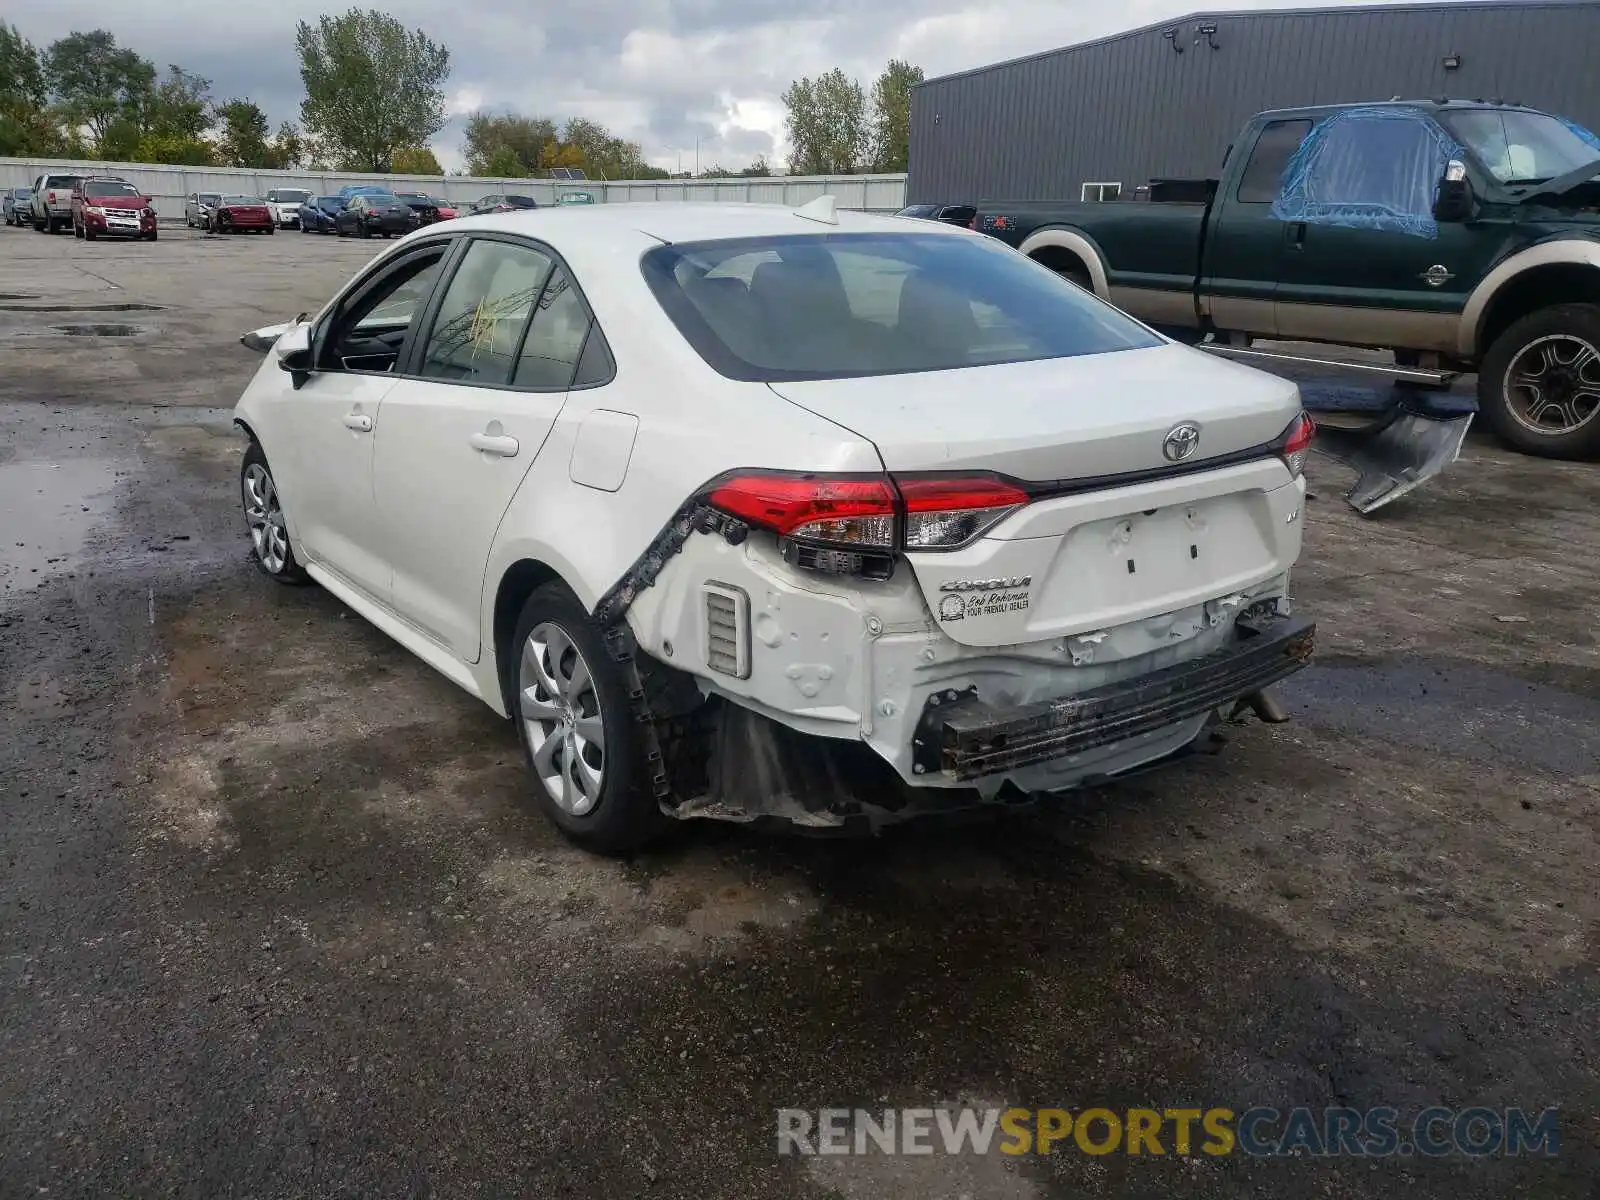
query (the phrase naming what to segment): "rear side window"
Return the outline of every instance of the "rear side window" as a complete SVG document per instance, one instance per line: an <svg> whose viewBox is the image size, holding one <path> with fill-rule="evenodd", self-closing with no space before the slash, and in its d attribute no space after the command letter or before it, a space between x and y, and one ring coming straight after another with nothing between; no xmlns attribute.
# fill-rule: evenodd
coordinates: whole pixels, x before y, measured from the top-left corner
<svg viewBox="0 0 1600 1200"><path fill-rule="evenodd" d="M470 245L445 293L427 343L421 375L454 382L501 386L510 383L530 314L539 299L552 266L552 260L532 247L491 240L476 240Z"/></svg>
<svg viewBox="0 0 1600 1200"><path fill-rule="evenodd" d="M755 381L807 380L932 371L1102 353L1161 345L1161 340L1133 320L1044 267L987 238L894 232L781 236L663 245L644 254L641 268L655 296L684 337L716 371L731 378Z"/></svg>
<svg viewBox="0 0 1600 1200"><path fill-rule="evenodd" d="M1288 162L1310 131L1312 123L1309 119L1270 122L1263 128L1242 176L1236 195L1238 202L1269 204L1278 199Z"/></svg>
<svg viewBox="0 0 1600 1200"><path fill-rule="evenodd" d="M513 380L515 386L535 388L565 388L571 385L590 325L590 316L587 308L564 269L558 267L540 298L519 357Z"/></svg>

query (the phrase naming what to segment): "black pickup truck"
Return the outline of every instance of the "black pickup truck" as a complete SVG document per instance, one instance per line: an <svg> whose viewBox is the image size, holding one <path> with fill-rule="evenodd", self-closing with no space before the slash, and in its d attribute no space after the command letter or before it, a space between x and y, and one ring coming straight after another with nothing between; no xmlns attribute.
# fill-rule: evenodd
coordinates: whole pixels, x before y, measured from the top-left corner
<svg viewBox="0 0 1600 1200"><path fill-rule="evenodd" d="M1148 200L1077 203L983 201L971 227L1010 244L1171 336L1263 360L1275 356L1248 349L1254 341L1309 341L1393 351L1397 369L1445 381L1459 372L1478 373L1478 410L1503 441L1529 454L1561 458L1600 458L1600 139L1573 123L1527 107L1434 99L1265 111L1250 120L1226 152L1219 180L1153 181Z"/></svg>

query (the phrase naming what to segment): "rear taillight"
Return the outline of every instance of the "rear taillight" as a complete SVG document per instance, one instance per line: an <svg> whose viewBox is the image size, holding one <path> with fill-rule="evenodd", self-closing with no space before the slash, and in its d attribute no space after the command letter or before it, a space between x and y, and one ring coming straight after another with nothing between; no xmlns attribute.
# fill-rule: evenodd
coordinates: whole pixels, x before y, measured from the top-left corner
<svg viewBox="0 0 1600 1200"><path fill-rule="evenodd" d="M887 579L897 552L940 552L960 549L978 538L1030 499L1022 488L989 474L899 477L871 476L838 477L762 472L735 472L717 481L704 493L707 504L745 525L776 533L785 560L807 569Z"/></svg>
<svg viewBox="0 0 1600 1200"><path fill-rule="evenodd" d="M1017 508L1027 504L1029 497L1021 488L992 476L898 477L896 482L905 506L904 548L909 551L942 551L958 549L982 535Z"/></svg>
<svg viewBox="0 0 1600 1200"><path fill-rule="evenodd" d="M1298 477L1303 473L1306 457L1315 434L1315 426L1308 414L1301 412L1286 428L1279 441L1279 453L1293 476Z"/></svg>

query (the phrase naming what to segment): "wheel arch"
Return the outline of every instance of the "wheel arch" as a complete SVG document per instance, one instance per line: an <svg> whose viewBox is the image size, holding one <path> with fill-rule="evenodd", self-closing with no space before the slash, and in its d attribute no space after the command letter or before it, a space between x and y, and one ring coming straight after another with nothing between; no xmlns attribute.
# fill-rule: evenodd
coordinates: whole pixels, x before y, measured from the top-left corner
<svg viewBox="0 0 1600 1200"><path fill-rule="evenodd" d="M1600 243L1580 238L1564 237L1532 245L1508 257L1490 271L1470 294L1461 319L1457 349L1462 358L1479 362L1499 335L1519 318L1537 309L1565 303L1600 303Z"/></svg>
<svg viewBox="0 0 1600 1200"><path fill-rule="evenodd" d="M512 643L521 612L529 596L538 588L552 581L565 581L561 573L548 563L538 558L520 558L512 563L503 571L497 584L490 614L490 641L486 649L493 656L494 674L498 687L498 695L507 716L515 715Z"/></svg>
<svg viewBox="0 0 1600 1200"><path fill-rule="evenodd" d="M1060 269L1057 265L1063 255L1070 255L1078 260L1088 272L1096 295L1109 301L1109 285L1104 255L1098 246L1088 234L1075 228L1062 226L1050 226L1036 230L1025 238L1018 248L1020 252L1053 269Z"/></svg>

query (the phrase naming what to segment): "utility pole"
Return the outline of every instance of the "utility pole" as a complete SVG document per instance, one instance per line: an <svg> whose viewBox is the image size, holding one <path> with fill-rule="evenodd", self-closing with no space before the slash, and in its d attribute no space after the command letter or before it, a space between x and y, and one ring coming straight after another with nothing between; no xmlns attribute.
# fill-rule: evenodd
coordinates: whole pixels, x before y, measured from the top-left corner
<svg viewBox="0 0 1600 1200"><path fill-rule="evenodd" d="M697 179L700 175L700 143L701 139L697 135L695 150L695 175Z"/></svg>

